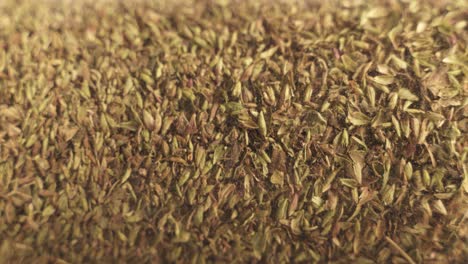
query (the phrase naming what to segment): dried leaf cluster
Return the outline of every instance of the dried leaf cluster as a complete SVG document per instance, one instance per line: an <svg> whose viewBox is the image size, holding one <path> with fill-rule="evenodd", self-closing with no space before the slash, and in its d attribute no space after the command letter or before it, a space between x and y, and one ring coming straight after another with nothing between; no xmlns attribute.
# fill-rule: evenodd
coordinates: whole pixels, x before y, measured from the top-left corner
<svg viewBox="0 0 468 264"><path fill-rule="evenodd" d="M0 263L98 263L138 261L142 263L303 263L460 263L468 258L468 168L468 80L468 7L465 1L373 1L355 0L333 1L246 1L242 0L160 1L7 1L0 2Z"/></svg>

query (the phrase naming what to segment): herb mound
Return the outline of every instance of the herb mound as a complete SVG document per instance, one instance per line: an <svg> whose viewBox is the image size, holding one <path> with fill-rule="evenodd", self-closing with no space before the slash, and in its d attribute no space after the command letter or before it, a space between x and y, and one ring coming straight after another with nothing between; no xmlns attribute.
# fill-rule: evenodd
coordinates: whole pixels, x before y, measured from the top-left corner
<svg viewBox="0 0 468 264"><path fill-rule="evenodd" d="M259 1L235 0L114 1L0 0L0 263L258 263L460 263L468 258L468 176L467 165L468 143L468 30L466 1L405 0Z"/></svg>

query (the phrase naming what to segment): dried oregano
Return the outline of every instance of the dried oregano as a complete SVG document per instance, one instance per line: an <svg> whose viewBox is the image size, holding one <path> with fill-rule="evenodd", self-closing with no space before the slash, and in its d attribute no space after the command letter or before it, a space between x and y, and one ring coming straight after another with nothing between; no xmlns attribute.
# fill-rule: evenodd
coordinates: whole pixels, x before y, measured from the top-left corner
<svg viewBox="0 0 468 264"><path fill-rule="evenodd" d="M291 263L460 263L468 258L467 192L468 102L467 1L390 1L280 1L214 0L144 1L46 1L0 1L0 263L105 263L137 261L143 263Z"/></svg>

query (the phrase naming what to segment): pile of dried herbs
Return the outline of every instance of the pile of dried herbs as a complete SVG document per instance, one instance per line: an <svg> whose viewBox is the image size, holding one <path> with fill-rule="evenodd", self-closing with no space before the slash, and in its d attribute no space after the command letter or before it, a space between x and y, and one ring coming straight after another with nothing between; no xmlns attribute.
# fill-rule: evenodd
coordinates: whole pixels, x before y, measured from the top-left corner
<svg viewBox="0 0 468 264"><path fill-rule="evenodd" d="M468 176L467 165L468 141L468 6L466 1L361 0L327 1L187 1L19 1L9 0L0 2L0 263L105 263L137 261L141 263L250 263L254 262L275 263L459 263L468 258Z"/></svg>

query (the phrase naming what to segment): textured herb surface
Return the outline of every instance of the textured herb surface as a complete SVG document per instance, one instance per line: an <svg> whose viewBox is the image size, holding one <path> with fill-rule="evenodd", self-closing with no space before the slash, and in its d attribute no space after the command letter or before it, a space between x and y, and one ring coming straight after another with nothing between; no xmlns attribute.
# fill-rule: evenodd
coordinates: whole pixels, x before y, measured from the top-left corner
<svg viewBox="0 0 468 264"><path fill-rule="evenodd" d="M102 263L138 261L142 263L257 263L461 263L468 258L468 177L467 164L468 142L468 21L467 1L327 1L207 1L7 1L0 1L0 263Z"/></svg>

